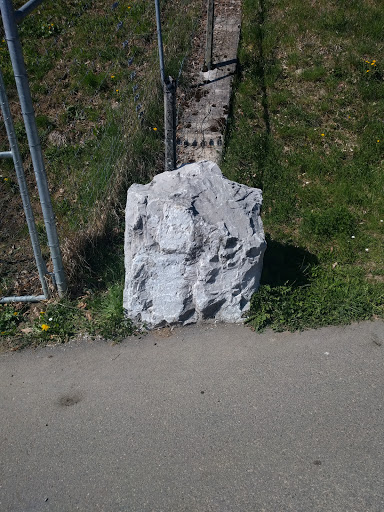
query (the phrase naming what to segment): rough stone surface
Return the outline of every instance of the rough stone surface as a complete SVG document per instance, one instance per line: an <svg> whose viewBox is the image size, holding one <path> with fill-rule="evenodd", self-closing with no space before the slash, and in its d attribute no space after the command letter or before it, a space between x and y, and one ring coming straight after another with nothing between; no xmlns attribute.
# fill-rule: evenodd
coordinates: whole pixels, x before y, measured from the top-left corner
<svg viewBox="0 0 384 512"><path fill-rule="evenodd" d="M167 324L187 324L211 319L228 322L241 322L243 313L249 308L250 298L259 285L264 251L266 246L260 212L262 197L261 191L225 179L216 163L204 161L184 166L174 171L158 174L149 185L131 185L127 197L125 244L125 264L126 274L124 294L124 307L129 318L153 328Z"/></svg>

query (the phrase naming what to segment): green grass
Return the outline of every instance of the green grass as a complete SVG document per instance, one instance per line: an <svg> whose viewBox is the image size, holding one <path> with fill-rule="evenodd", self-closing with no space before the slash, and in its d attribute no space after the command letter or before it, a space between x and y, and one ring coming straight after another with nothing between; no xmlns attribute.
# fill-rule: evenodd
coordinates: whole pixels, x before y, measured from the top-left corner
<svg viewBox="0 0 384 512"><path fill-rule="evenodd" d="M95 215L100 218L102 205L115 192L113 182L125 182L125 187L134 182L147 182L162 167L162 95L158 62L155 11L154 4L143 0L118 2L118 6L98 0L75 0L69 3L47 0L20 24L20 36L31 87L49 182L55 208L60 236L71 241L68 245L74 246L78 237L87 230ZM161 3L167 73L177 76L182 59L190 47L191 37L199 12L199 4L191 5L185 0ZM5 43L0 42L1 65L11 102L18 102L10 61ZM23 156L27 158L28 152L23 126L19 126L19 139ZM0 147L7 145L0 125ZM144 114L142 120L138 119L136 108L140 105ZM15 112L16 125L22 125L19 113ZM138 102L133 99L138 92L140 96Z"/></svg>
<svg viewBox="0 0 384 512"><path fill-rule="evenodd" d="M131 183L147 183L156 173L163 170L163 96L160 81L154 4L145 0L121 1L112 9L113 2L98 0L73 0L69 2L46 1L20 24L20 36L31 88L53 204L72 297L28 307L20 305L0 307L1 345L15 348L55 341L64 341L73 335L84 332L117 340L136 331L131 322L123 317L122 298L124 276L122 246L126 192ZM200 16L202 1L191 3L186 0L169 1L160 1L162 14L166 73L177 78L184 58L189 53L193 32ZM11 104L17 105L17 96L7 48L0 37L1 66ZM21 113L14 107L15 124L28 179L34 191L33 176ZM11 167L7 161L7 173L2 174L1 193L15 193ZM35 211L41 242L46 242L46 235L39 208ZM3 127L0 122L0 150L8 149ZM2 278L2 294L7 295L13 284ZM144 115L139 120L137 110L138 104ZM16 9L25 2L15 2Z"/></svg>
<svg viewBox="0 0 384 512"><path fill-rule="evenodd" d="M244 0L239 74L232 103L227 142L222 167L228 178L264 189L263 220L268 241L260 290L253 296L248 322L256 329L301 329L384 316L384 233L383 174L384 106L382 27L384 16L380 1L374 0L361 9L361 1L325 1L316 6L308 0ZM76 283L77 298L35 306L35 316L23 306L0 306L0 334L4 346L14 348L64 340L80 331L120 339L136 330L122 312L123 267L122 237L125 190L131 182L147 182L162 165L162 101L159 87L153 5L142 0L131 5L121 1L116 11L99 1L73 0L69 5L46 1L40 11L22 24L22 38L37 112L54 204L65 249L73 243L78 246L79 262L71 283ZM176 76L187 47L198 7L184 2L163 2L165 47L169 74ZM134 55L137 82L146 114L143 123L137 123L127 53L121 44L121 32L115 29L119 20L129 29L129 55ZM113 215L108 215L102 200L114 195ZM12 79L9 67L5 74L12 100ZM87 229L102 218L104 229ZM23 124L16 120L18 135L24 135ZM64 135L62 140L51 139L54 132ZM40 223L39 237L44 241L45 231ZM7 54L0 40L0 53Z"/></svg>
<svg viewBox="0 0 384 512"><path fill-rule="evenodd" d="M83 268L82 274L77 275L80 284L78 296L74 298L65 297L58 301L53 299L47 302L42 302L32 306L28 304L19 304L0 305L0 350L18 350L26 347L46 345L48 343L62 343L74 336L78 336L82 334L93 337L100 337L117 342L128 336L137 334L139 331L130 320L125 317L123 309L124 257L123 253L122 234L118 229L114 228L110 233L95 245L88 247L88 251L85 255L87 263ZM104 247L100 253L100 246Z"/></svg>
<svg viewBox="0 0 384 512"><path fill-rule="evenodd" d="M31 87L48 178L58 222L59 234L72 248L82 232L86 232L95 215L100 218L103 203L107 203L116 182L124 182L125 188L133 182L146 182L162 168L162 144L163 101L158 63L155 12L154 4L141 0L134 2L122 1L113 9L113 2L107 3L100 0L75 0L69 3L47 0L18 26ZM185 0L161 3L167 73L177 76L183 58L189 49L193 32L199 12L199 3L191 5ZM0 43L1 66L11 103L17 104L17 95L7 47L2 37ZM22 154L31 171L25 133L20 113L15 109L15 123ZM7 148L4 127L0 125L0 148ZM144 115L139 121L136 109L140 103ZM134 98L137 92L141 96L137 102ZM16 8L23 2L15 3Z"/></svg>
<svg viewBox="0 0 384 512"><path fill-rule="evenodd" d="M241 47L239 52L240 70L235 90L225 152L222 166L227 177L263 189L263 220L269 243L265 258L260 291L253 298L249 320L255 328L298 329L330 324L337 324L384 315L384 284L382 279L384 256L384 175L383 171L384 125L381 115L384 111L383 48L380 28L384 23L384 13L379 1L373 1L362 9L358 2L324 2L315 6L310 1L262 0L244 0Z"/></svg>
<svg viewBox="0 0 384 512"><path fill-rule="evenodd" d="M18 312L12 306L8 305L3 305L0 310L0 336L7 336L11 335L15 333L20 322L21 317Z"/></svg>

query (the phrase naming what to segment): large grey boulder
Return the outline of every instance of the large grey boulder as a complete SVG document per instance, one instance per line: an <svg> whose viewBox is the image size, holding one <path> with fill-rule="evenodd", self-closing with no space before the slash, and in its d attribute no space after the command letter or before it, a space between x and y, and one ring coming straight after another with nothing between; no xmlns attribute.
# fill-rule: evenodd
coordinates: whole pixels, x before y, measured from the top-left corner
<svg viewBox="0 0 384 512"><path fill-rule="evenodd" d="M228 322L239 322L249 307L250 298L259 286L263 257L266 246L260 213L262 191L225 179L217 165L209 160L183 166L175 171L158 174L149 185L131 185L127 195L125 245L125 270L124 307L128 317L151 328L169 324L187 324L212 319Z"/></svg>

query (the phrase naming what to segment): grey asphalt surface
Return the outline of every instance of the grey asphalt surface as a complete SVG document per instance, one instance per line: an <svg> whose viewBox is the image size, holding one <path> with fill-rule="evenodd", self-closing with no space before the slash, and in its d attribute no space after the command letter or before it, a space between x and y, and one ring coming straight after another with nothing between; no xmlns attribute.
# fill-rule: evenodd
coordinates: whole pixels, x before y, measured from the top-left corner
<svg viewBox="0 0 384 512"><path fill-rule="evenodd" d="M0 355L0 511L123 511L154 512L211 511L219 512L274 511L384 511L384 322L377 321L338 328L326 328L298 333L254 333L244 326L216 325L161 331L139 338L135 337L116 345L104 342L74 341L69 344Z"/></svg>

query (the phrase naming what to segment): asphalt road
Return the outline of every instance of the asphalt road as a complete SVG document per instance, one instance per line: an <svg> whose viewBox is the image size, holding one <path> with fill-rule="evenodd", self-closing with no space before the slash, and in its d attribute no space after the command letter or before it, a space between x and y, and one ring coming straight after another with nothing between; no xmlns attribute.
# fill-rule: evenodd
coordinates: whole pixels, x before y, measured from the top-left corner
<svg viewBox="0 0 384 512"><path fill-rule="evenodd" d="M61 511L211 512L312 511L379 512L384 511L384 323L379 321L340 328L327 328L299 333L254 333L244 326L224 325L176 329L172 332L162 331L114 345L103 342L77 341L63 345L0 355L0 511L30 512Z"/></svg>

